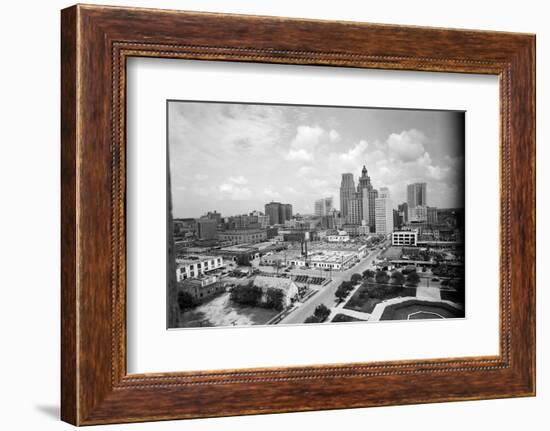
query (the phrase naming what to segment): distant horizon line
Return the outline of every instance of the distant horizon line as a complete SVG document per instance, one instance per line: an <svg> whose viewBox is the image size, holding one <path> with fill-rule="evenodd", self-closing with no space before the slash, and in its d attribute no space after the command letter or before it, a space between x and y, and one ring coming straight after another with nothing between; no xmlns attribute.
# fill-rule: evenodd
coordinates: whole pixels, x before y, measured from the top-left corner
<svg viewBox="0 0 550 431"><path fill-rule="evenodd" d="M177 216L173 215L172 218L175 219L199 219L205 216L209 212L217 212L222 218L239 216L244 215L250 215L251 212L260 210L254 210L247 213L238 213L230 215L225 216L217 210L207 210L203 215L196 217L190 217ZM440 210L463 210L466 208L463 206L455 206L451 207L434 207ZM293 218L295 215L306 216L315 216L320 217L313 213L304 213L298 212L295 214L293 214ZM392 210L397 210L397 208L392 208ZM429 204L425 206L430 207ZM339 208L337 211L341 211Z"/></svg>

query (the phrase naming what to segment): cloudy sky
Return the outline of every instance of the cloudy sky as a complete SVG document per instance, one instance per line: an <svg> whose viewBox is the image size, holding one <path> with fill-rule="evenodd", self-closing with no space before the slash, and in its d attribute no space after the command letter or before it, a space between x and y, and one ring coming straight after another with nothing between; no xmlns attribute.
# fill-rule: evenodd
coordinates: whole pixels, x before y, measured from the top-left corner
<svg viewBox="0 0 550 431"><path fill-rule="evenodd" d="M315 199L333 195L335 206L339 207L339 189L342 172L352 172L356 183L365 164L374 187L389 187L394 207L406 200L406 184L414 182L427 182L428 205L439 207L463 206L464 144L464 114L455 112L354 108L190 102L169 101L168 106L168 136L174 217L198 217L210 210L216 210L226 216L264 209L264 204L272 200L293 204L294 213L312 213Z"/></svg>

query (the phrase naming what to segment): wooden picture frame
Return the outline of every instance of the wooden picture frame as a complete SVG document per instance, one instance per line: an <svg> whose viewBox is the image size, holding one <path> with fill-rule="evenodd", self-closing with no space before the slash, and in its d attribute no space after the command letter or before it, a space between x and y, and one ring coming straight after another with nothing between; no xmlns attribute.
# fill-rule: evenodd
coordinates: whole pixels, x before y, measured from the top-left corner
<svg viewBox="0 0 550 431"><path fill-rule="evenodd" d="M535 35L233 15L77 5L62 11L61 42L62 234L61 419L75 425L82 425L390 405L527 396L535 395ZM500 221L500 355L492 357L474 357L257 369L128 375L126 371L125 186L125 64L130 56L334 66L361 68L491 74L500 77L501 216Z"/></svg>

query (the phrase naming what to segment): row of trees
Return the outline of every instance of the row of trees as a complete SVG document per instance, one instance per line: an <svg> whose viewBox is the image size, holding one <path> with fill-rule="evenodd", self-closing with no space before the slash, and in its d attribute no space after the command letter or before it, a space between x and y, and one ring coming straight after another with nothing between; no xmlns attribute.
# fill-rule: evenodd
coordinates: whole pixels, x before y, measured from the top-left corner
<svg viewBox="0 0 550 431"><path fill-rule="evenodd" d="M412 286L416 286L419 282L420 278L418 274L415 270L405 271L407 270L400 271L396 270L391 273L391 275L388 275L387 271L379 270L375 272L375 271L368 269L362 273L362 279L368 282L374 281L379 284L393 284L401 286L405 284ZM359 274L353 274L356 275L360 277ZM353 275L352 278L353 281Z"/></svg>
<svg viewBox="0 0 550 431"><path fill-rule="evenodd" d="M323 304L319 304L316 308L313 314L307 318L306 319L304 323L321 323L325 321L329 317L330 313L330 311L328 307Z"/></svg>
<svg viewBox="0 0 550 431"><path fill-rule="evenodd" d="M230 299L239 304L249 306L258 306L273 309L280 311L284 308L284 294L281 289L269 288L265 291L265 299L263 289L254 285L253 282L248 282L250 283L235 286L231 292Z"/></svg>

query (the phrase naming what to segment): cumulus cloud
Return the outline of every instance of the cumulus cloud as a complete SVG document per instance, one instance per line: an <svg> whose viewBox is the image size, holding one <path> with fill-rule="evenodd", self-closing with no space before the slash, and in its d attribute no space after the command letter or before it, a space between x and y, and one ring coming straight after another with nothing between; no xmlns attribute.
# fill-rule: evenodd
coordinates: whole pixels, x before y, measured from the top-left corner
<svg viewBox="0 0 550 431"><path fill-rule="evenodd" d="M424 145L426 138L423 133L414 129L403 131L398 134L393 132L389 137L387 141L391 157L407 162L414 161L424 154L425 150Z"/></svg>
<svg viewBox="0 0 550 431"><path fill-rule="evenodd" d="M364 158L365 153L368 148L368 144L366 140L362 140L346 152L339 155L340 160L345 161L356 161Z"/></svg>
<svg viewBox="0 0 550 431"><path fill-rule="evenodd" d="M297 127L297 131L295 136L291 142L291 147L294 149L303 149L311 151L317 147L325 133L325 131L319 126L313 126L301 125Z"/></svg>
<svg viewBox="0 0 550 431"><path fill-rule="evenodd" d="M443 126L433 129L434 121L444 120L454 114L434 112L379 112L375 110L354 113L338 108L284 107L280 106L181 102L169 104L169 143L174 212L178 216L199 216L206 211L216 209L226 216L263 208L264 203L274 200L293 204L296 212L310 211L316 198L333 195L337 207L341 174L347 172L353 173L356 183L365 164L375 188L390 187L395 206L406 199L406 184L423 180L428 183L428 203L437 206L451 206L461 188L464 172L464 161L456 147L458 134L447 133Z"/></svg>
<svg viewBox="0 0 550 431"><path fill-rule="evenodd" d="M252 194L250 190L246 187L241 187L231 182L226 182L228 183L223 183L219 186L219 190L226 198L237 201L247 200L251 198Z"/></svg>
<svg viewBox="0 0 550 431"><path fill-rule="evenodd" d="M290 161L309 161L313 160L313 154L310 152L304 149L290 149L288 152L283 155L284 159Z"/></svg>

